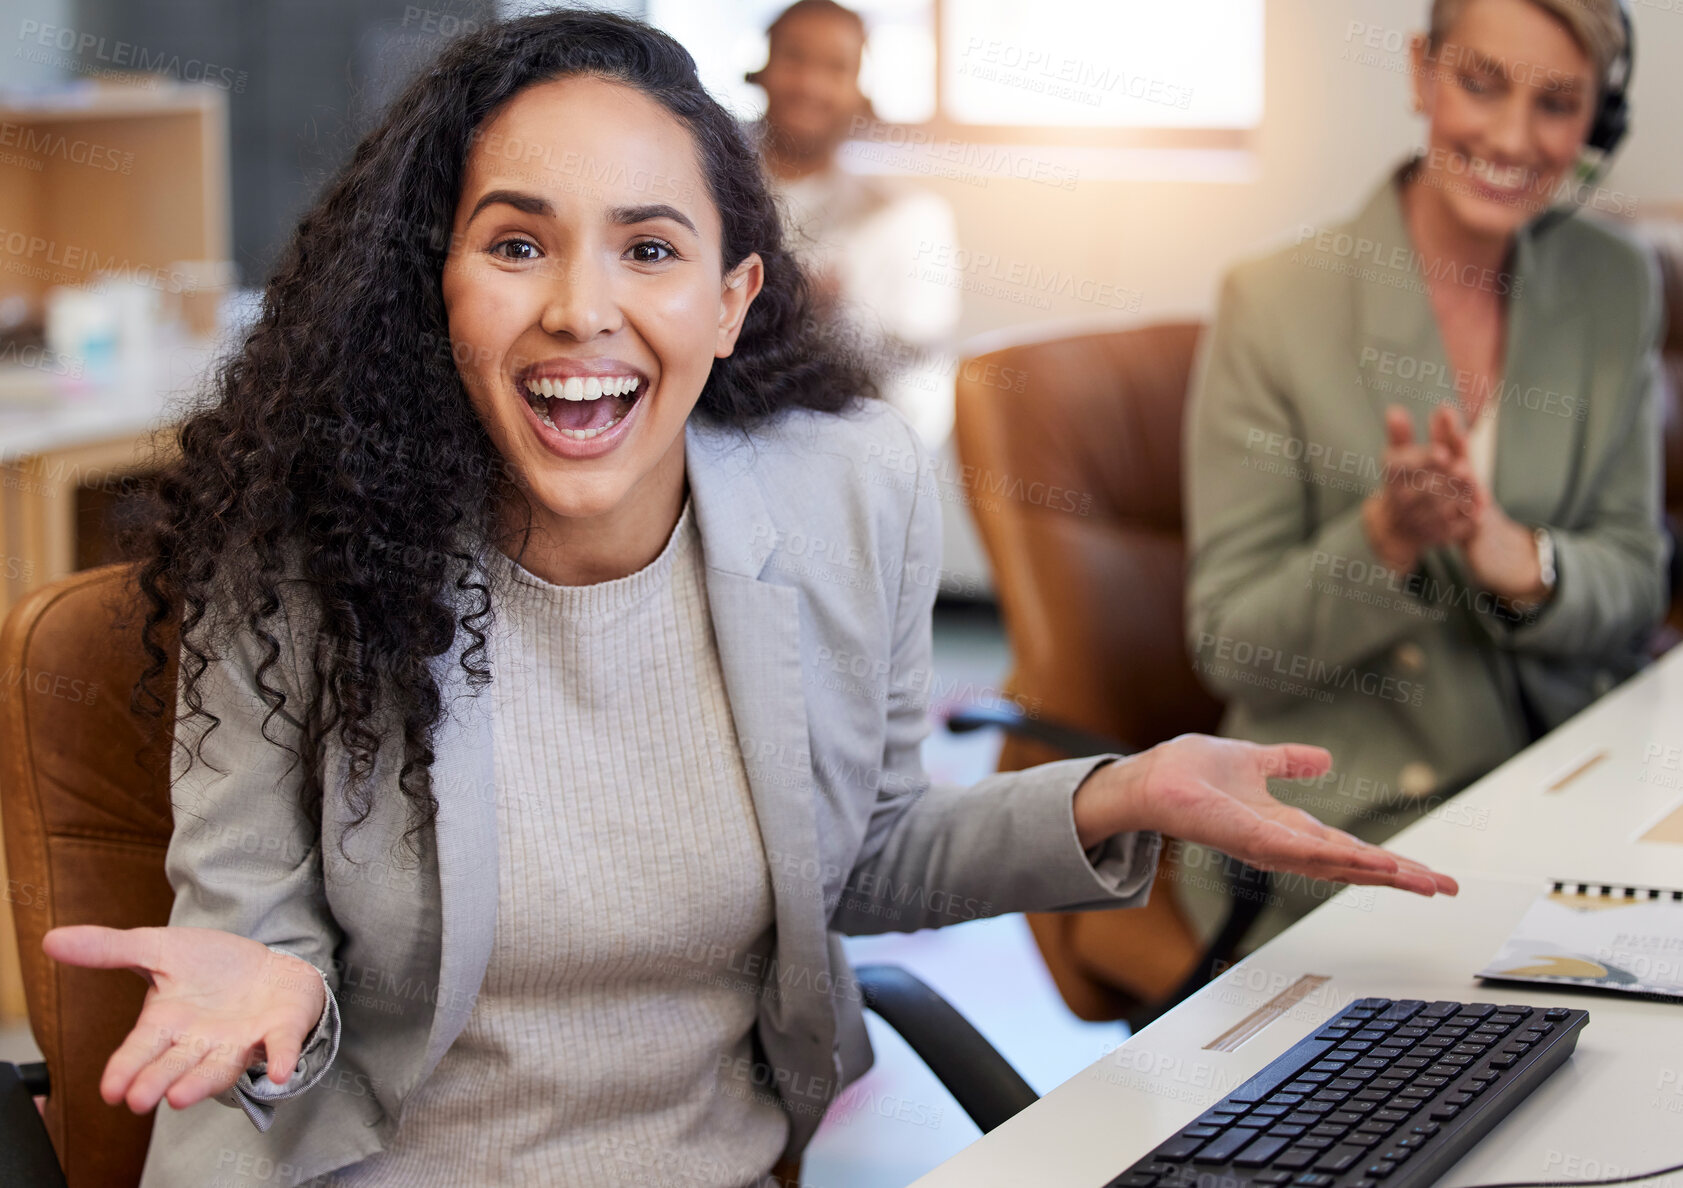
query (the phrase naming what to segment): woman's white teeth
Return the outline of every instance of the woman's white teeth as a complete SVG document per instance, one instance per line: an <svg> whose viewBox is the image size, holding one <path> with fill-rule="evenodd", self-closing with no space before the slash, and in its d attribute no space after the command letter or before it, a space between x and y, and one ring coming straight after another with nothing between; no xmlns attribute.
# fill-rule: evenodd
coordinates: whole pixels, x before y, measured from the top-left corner
<svg viewBox="0 0 1683 1188"><path fill-rule="evenodd" d="M585 380L575 376L563 380L551 379L531 380L527 382L527 389L534 395L552 399L557 398L575 401L593 400L606 396L618 397L632 394L640 384L639 376L590 377Z"/></svg>

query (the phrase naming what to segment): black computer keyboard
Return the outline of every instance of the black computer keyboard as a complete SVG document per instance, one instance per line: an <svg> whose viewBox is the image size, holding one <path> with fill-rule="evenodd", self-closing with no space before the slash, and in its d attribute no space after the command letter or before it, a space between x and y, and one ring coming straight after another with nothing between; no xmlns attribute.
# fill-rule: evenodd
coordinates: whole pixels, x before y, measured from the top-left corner
<svg viewBox="0 0 1683 1188"><path fill-rule="evenodd" d="M1280 1188L1423 1188L1437 1179L1570 1055L1589 1016L1585 1010L1370 998L1356 1001L1109 1183L1105 1188Z"/></svg>

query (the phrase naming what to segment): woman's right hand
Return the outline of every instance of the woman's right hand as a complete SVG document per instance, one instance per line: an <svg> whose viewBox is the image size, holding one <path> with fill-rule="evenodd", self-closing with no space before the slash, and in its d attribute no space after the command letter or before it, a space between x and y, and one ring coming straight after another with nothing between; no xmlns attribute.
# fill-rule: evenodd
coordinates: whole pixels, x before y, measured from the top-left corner
<svg viewBox="0 0 1683 1188"><path fill-rule="evenodd" d="M1442 544L1464 542L1474 533L1486 496L1471 470L1465 431L1455 409L1441 404L1431 416L1429 441L1416 442L1408 411L1393 405L1386 410L1387 446L1382 459L1383 483L1363 504L1363 526L1372 550L1387 567L1400 574L1412 572L1424 551Z"/></svg>
<svg viewBox="0 0 1683 1188"><path fill-rule="evenodd" d="M315 967L297 957L274 952L257 941L220 930L183 927L145 927L123 930L91 925L52 928L43 939L43 951L58 962L90 968L129 968L151 983L133 1030L110 1058L100 1082L101 1098L112 1106L123 1100L135 1114L147 1113L165 1099L178 1110L228 1089L260 1054L267 1060L269 1079L280 1085L292 1076L305 1039L313 1031L326 1005L323 981Z"/></svg>

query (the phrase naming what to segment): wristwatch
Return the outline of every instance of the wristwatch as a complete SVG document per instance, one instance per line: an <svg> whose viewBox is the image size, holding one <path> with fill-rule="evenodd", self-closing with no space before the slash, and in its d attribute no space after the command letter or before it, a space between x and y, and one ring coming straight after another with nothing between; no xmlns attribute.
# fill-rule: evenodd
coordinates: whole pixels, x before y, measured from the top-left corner
<svg viewBox="0 0 1683 1188"><path fill-rule="evenodd" d="M1558 579L1552 535L1546 527L1536 526L1533 530L1543 591L1542 596L1534 601L1518 599L1509 600L1511 615L1503 616L1513 621L1522 621L1534 615L1553 598Z"/></svg>
<svg viewBox="0 0 1683 1188"><path fill-rule="evenodd" d="M1555 552L1552 535L1546 527L1536 526L1533 532L1537 550L1540 572L1540 579L1544 588L1544 602L1553 595L1557 582L1557 572L1555 562Z"/></svg>

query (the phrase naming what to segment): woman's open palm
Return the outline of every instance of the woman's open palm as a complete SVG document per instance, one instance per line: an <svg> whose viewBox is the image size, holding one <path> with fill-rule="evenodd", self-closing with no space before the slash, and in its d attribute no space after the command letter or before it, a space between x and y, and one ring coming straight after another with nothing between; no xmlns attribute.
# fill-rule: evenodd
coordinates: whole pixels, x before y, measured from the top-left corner
<svg viewBox="0 0 1683 1188"><path fill-rule="evenodd" d="M134 1028L108 1062L100 1083L101 1098L113 1106L123 1100L136 1114L153 1110L162 1099L178 1110L228 1089L260 1054L268 1061L269 1078L279 1085L292 1076L304 1040L314 1028L326 1004L321 974L303 959L276 952L251 939L215 929L180 927L146 927L123 930L91 925L54 928L44 936L43 951L58 962L90 968L128 968L146 978L151 985Z"/></svg>
<svg viewBox="0 0 1683 1188"><path fill-rule="evenodd" d="M1318 777L1330 769L1331 756L1321 748L1294 744L1266 745L1186 734L1145 752L1139 778L1148 792L1155 827L1172 836L1208 845L1258 868L1356 884L1385 885L1428 895L1457 892L1456 881L1412 860L1363 841L1273 797L1266 786L1269 779L1300 779Z"/></svg>

